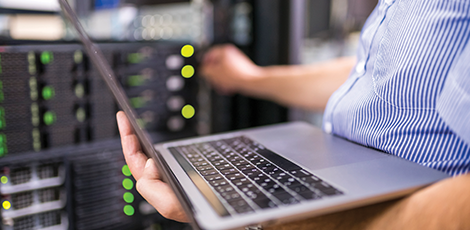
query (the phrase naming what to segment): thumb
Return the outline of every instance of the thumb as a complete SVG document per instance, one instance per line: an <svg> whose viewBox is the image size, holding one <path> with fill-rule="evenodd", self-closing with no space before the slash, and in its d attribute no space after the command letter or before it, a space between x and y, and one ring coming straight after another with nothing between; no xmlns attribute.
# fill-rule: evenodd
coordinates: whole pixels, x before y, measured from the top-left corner
<svg viewBox="0 0 470 230"><path fill-rule="evenodd" d="M182 222L187 222L188 220L179 202L171 188L165 182L161 181L158 171L153 159L149 158L147 161L141 177L137 182L136 187L138 191L151 205L155 207L160 214L166 218L171 219Z"/></svg>
<svg viewBox="0 0 470 230"><path fill-rule="evenodd" d="M153 159L152 158L148 158L150 159L147 159L146 164L145 164L142 177L146 179L147 180L161 180L158 170Z"/></svg>

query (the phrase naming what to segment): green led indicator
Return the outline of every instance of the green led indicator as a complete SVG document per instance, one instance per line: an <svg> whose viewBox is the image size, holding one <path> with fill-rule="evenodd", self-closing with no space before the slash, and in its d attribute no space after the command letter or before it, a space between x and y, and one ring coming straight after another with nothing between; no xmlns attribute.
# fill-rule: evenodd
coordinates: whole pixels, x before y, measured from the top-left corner
<svg viewBox="0 0 470 230"><path fill-rule="evenodd" d="M181 54L182 56L187 58L191 57L194 53L194 47L190 45L187 45L183 46L181 50Z"/></svg>
<svg viewBox="0 0 470 230"><path fill-rule="evenodd" d="M0 129L4 129L6 125L6 122L4 118L2 118L4 117L0 118Z"/></svg>
<svg viewBox="0 0 470 230"><path fill-rule="evenodd" d="M122 181L122 185L126 190L130 190L132 189L134 185L132 180L128 178L126 178Z"/></svg>
<svg viewBox="0 0 470 230"><path fill-rule="evenodd" d="M141 97L132 97L134 98L130 98L130 102L133 107L136 108L142 108L145 104L145 100Z"/></svg>
<svg viewBox="0 0 470 230"><path fill-rule="evenodd" d="M123 209L124 213L128 216L130 216L134 215L135 211L133 207L130 205L125 205Z"/></svg>
<svg viewBox="0 0 470 230"><path fill-rule="evenodd" d="M42 96L45 100L49 100L54 97L55 93L55 92L52 86L45 86L42 90Z"/></svg>
<svg viewBox="0 0 470 230"><path fill-rule="evenodd" d="M0 91L0 102L3 102L4 98L4 94L3 91Z"/></svg>
<svg viewBox="0 0 470 230"><path fill-rule="evenodd" d="M132 53L128 55L128 61L129 63L136 64L142 62L143 58L143 55L139 53Z"/></svg>
<svg viewBox="0 0 470 230"><path fill-rule="evenodd" d="M56 116L54 112L52 111L48 111L44 113L44 115L43 120L46 125L50 125L54 123L56 120Z"/></svg>
<svg viewBox="0 0 470 230"><path fill-rule="evenodd" d="M7 142L6 135L4 134L0 134L0 144L3 144Z"/></svg>
<svg viewBox="0 0 470 230"><path fill-rule="evenodd" d="M5 116L5 112L3 107L0 107L0 117L4 117Z"/></svg>
<svg viewBox="0 0 470 230"><path fill-rule="evenodd" d="M6 176L2 176L1 179L1 183L3 184L7 184L8 182L8 177Z"/></svg>
<svg viewBox="0 0 470 230"><path fill-rule="evenodd" d="M3 89L3 83L4 82L0 81L0 89Z"/></svg>
<svg viewBox="0 0 470 230"><path fill-rule="evenodd" d="M190 65L185 65L182 69L181 71L181 75L185 78L191 78L195 73L194 67Z"/></svg>
<svg viewBox="0 0 470 230"><path fill-rule="evenodd" d="M132 175L130 170L128 166L129 165L124 165L122 168L122 173L126 176L130 176Z"/></svg>
<svg viewBox="0 0 470 230"><path fill-rule="evenodd" d="M125 194L124 192L123 198L126 203L132 203L134 200L134 195L132 193L128 192L126 192Z"/></svg>
<svg viewBox="0 0 470 230"><path fill-rule="evenodd" d="M143 119L139 118L138 120L137 118L137 124L138 124L140 128L145 129L146 125L146 123Z"/></svg>
<svg viewBox="0 0 470 230"><path fill-rule="evenodd" d="M188 119L192 118L195 114L195 110L194 107L188 104L189 105L186 105L182 108L181 113L184 118Z"/></svg>
<svg viewBox="0 0 470 230"><path fill-rule="evenodd" d="M0 157L5 156L7 153L8 152L7 147L4 143L1 147L0 145Z"/></svg>
<svg viewBox="0 0 470 230"><path fill-rule="evenodd" d="M140 86L143 85L143 84L145 80L143 77L144 76L138 75L134 75L129 77L127 82L128 86L132 86L132 87L136 86Z"/></svg>
<svg viewBox="0 0 470 230"><path fill-rule="evenodd" d="M48 51L45 51L41 53L40 59L42 63L46 65L47 64L51 63L53 60L53 56L52 52Z"/></svg>

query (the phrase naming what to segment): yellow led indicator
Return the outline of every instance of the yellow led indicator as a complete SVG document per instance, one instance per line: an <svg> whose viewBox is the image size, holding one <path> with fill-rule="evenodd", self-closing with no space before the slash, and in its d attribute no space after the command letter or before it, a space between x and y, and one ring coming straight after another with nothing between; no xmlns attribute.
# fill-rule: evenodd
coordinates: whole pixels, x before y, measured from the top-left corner
<svg viewBox="0 0 470 230"><path fill-rule="evenodd" d="M75 94L78 98L82 98L85 94L85 89L83 85L79 83L75 86L74 90Z"/></svg>
<svg viewBox="0 0 470 230"><path fill-rule="evenodd" d="M125 205L123 209L124 213L128 216L132 216L135 212L134 208L130 205Z"/></svg>
<svg viewBox="0 0 470 230"><path fill-rule="evenodd" d="M5 210L7 210L11 208L11 203L8 201L4 201L2 205Z"/></svg>
<svg viewBox="0 0 470 230"><path fill-rule="evenodd" d="M128 166L129 165L124 165L122 168L122 173L126 176L130 176L132 175L130 170Z"/></svg>
<svg viewBox="0 0 470 230"><path fill-rule="evenodd" d="M48 51L45 51L41 53L40 59L43 64L48 64L52 62L53 60L53 56L52 52Z"/></svg>
<svg viewBox="0 0 470 230"><path fill-rule="evenodd" d="M185 65L182 69L181 71L181 75L185 78L191 78L195 73L194 67L190 65Z"/></svg>
<svg viewBox="0 0 470 230"><path fill-rule="evenodd" d="M1 183L3 184L7 184L8 182L8 177L6 176L2 176L1 179Z"/></svg>
<svg viewBox="0 0 470 230"><path fill-rule="evenodd" d="M74 54L74 61L77 65L78 64L82 63L83 59L83 54L80 50L76 50Z"/></svg>
<svg viewBox="0 0 470 230"><path fill-rule="evenodd" d="M125 194L124 192L123 198L126 203L132 203L134 200L134 195L130 192L126 192Z"/></svg>
<svg viewBox="0 0 470 230"><path fill-rule="evenodd" d="M194 53L194 47L190 45L187 45L183 46L181 50L181 54L182 56L187 58L191 57Z"/></svg>
<svg viewBox="0 0 470 230"><path fill-rule="evenodd" d="M80 109L79 107L76 111L76 118L79 122L83 122L85 121L87 116L86 117L86 113L85 109L80 107Z"/></svg>
<svg viewBox="0 0 470 230"><path fill-rule="evenodd" d="M42 90L42 97L46 100L48 100L54 97L55 93L55 92L52 86L45 86Z"/></svg>
<svg viewBox="0 0 470 230"><path fill-rule="evenodd" d="M122 182L122 186L127 190L131 190L133 188L133 184L134 185L132 180L128 178L125 178Z"/></svg>
<svg viewBox="0 0 470 230"><path fill-rule="evenodd" d="M192 118L195 114L195 110L194 107L188 104L189 105L186 105L182 108L181 113L184 118L188 119Z"/></svg>

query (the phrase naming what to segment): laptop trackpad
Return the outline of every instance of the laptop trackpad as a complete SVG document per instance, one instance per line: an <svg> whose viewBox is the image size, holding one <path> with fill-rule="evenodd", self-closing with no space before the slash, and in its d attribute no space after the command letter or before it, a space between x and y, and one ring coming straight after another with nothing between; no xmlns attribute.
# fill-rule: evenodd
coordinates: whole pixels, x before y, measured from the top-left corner
<svg viewBox="0 0 470 230"><path fill-rule="evenodd" d="M303 123L291 123L285 125L259 129L255 131L249 131L245 134L254 139L273 151L293 161L302 166L311 170L315 170L377 159L386 157L386 154L348 141L331 135L325 134L319 129Z"/></svg>

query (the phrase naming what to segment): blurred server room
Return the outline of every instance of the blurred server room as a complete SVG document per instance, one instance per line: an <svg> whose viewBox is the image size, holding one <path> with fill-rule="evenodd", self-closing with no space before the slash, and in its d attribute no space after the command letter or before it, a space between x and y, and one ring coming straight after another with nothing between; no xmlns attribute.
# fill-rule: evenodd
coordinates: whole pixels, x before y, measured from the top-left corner
<svg viewBox="0 0 470 230"><path fill-rule="evenodd" d="M0 0L0 200L1 230L122 229L188 229L188 225L165 219L136 192L135 183L122 155L115 117L118 108L111 95L76 38L72 27L63 20L57 0ZM274 103L238 95L218 95L198 74L198 62L204 53L212 44L233 43L243 51L258 65L310 64L336 57L354 55L361 27L378 0L86 0L69 0L89 34L100 47L116 73L140 118L139 122L151 135L155 142L302 119L321 127L321 111L304 111L294 108L285 108Z"/></svg>

